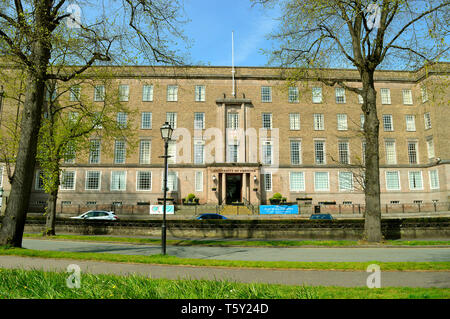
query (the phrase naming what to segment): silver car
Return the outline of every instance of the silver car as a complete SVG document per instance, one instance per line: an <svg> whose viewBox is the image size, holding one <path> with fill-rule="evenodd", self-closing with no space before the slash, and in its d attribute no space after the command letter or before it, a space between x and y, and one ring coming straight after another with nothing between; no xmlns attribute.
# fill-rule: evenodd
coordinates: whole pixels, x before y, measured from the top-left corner
<svg viewBox="0 0 450 319"><path fill-rule="evenodd" d="M69 218L76 219L80 219L99 220L111 220L115 221L120 219L115 215L115 213L111 211L92 210L87 212L86 212L78 216L71 217Z"/></svg>

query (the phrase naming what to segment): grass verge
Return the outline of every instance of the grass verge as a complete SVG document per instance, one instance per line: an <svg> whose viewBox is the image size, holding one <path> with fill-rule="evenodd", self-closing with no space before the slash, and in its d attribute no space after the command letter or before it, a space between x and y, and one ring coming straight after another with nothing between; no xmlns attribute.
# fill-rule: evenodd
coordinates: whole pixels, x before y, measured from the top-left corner
<svg viewBox="0 0 450 319"><path fill-rule="evenodd" d="M232 240L167 240L167 244L177 246L210 246L219 247L236 246L259 247L291 247L312 246L335 247L364 246L366 243L354 240ZM44 237L39 234L24 234L24 238L41 239L74 240L79 241L112 242L138 244L161 244L161 239L124 237L106 236L80 235L57 235L49 237ZM388 240L376 246L436 246L446 246L450 245L450 241L410 241Z"/></svg>
<svg viewBox="0 0 450 319"><path fill-rule="evenodd" d="M301 262L279 261L244 261L183 258L165 255L155 255L149 256L102 253L62 252L58 251L46 251L16 248L4 248L0 247L0 255L11 255L27 257L52 258L64 259L83 260L114 262L173 265L181 265L211 267L225 267L279 269L343 270L356 271L366 271L368 265L373 264L378 264L383 271L446 271L450 270L450 262L380 262L376 261L362 262Z"/></svg>
<svg viewBox="0 0 450 319"><path fill-rule="evenodd" d="M69 274L60 272L45 272L38 270L13 270L0 268L0 299L16 299L21 298L44 299L349 299L380 299L384 298L393 299L446 299L450 298L450 289L438 288L402 288L391 287L375 289L363 288L332 287L290 286L285 285L253 283L252 284L218 280L211 281L205 280L178 280L156 279L135 275L127 276L82 274L80 288L76 289L67 288L66 281Z"/></svg>

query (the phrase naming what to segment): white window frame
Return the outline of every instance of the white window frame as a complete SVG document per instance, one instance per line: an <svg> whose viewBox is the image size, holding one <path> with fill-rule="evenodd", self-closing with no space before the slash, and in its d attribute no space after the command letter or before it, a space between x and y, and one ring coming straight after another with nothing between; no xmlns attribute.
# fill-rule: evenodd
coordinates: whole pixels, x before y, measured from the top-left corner
<svg viewBox="0 0 450 319"><path fill-rule="evenodd" d="M409 189L412 190L422 190L424 189L423 176L422 171L408 171L408 175ZM412 182L411 177L411 173L420 173L420 179L421 187L410 187L412 186L411 183Z"/></svg>
<svg viewBox="0 0 450 319"><path fill-rule="evenodd" d="M142 112L141 115L141 129L152 129L152 112ZM147 125L148 123L148 127Z"/></svg>
<svg viewBox="0 0 450 319"><path fill-rule="evenodd" d="M343 113L339 113L341 114L337 114L337 130L342 131L348 130L348 127L347 114Z"/></svg>
<svg viewBox="0 0 450 319"><path fill-rule="evenodd" d="M262 113L262 128L266 130L272 130L272 113Z"/></svg>
<svg viewBox="0 0 450 319"><path fill-rule="evenodd" d="M116 117L118 127L122 128L126 128L127 126L128 118L128 114L125 112L118 112L117 115L117 119Z"/></svg>
<svg viewBox="0 0 450 319"><path fill-rule="evenodd" d="M96 85L94 88L94 101L97 102L103 102L105 99L105 86L103 85Z"/></svg>
<svg viewBox="0 0 450 319"><path fill-rule="evenodd" d="M167 187L169 192L177 192L178 190L178 172L176 171L168 171ZM163 192L164 188L164 171L162 171L161 177L161 189ZM175 182L171 185L169 182L171 177L169 176L175 176L175 179L172 181ZM172 186L172 190L171 188L170 186Z"/></svg>
<svg viewBox="0 0 450 319"><path fill-rule="evenodd" d="M176 85L168 85L167 88L167 101L170 102L177 102L178 100L178 86Z"/></svg>
<svg viewBox="0 0 450 319"><path fill-rule="evenodd" d="M99 139L94 139L90 140L89 159L89 164L99 164L101 161L101 140ZM97 144L95 149L91 148L93 147L93 143L98 143L98 147L97 148ZM92 160L95 158L99 158L98 159L97 161ZM94 152L98 153L97 154L93 153ZM94 154L94 156L92 155Z"/></svg>
<svg viewBox="0 0 450 319"><path fill-rule="evenodd" d="M37 170L35 176L35 190L44 190L44 187L43 178L40 178L42 170L41 172L41 170ZM40 180L42 180L42 187L40 187Z"/></svg>
<svg viewBox="0 0 450 319"><path fill-rule="evenodd" d="M289 113L289 122L290 130L300 130L301 126L301 120L300 113Z"/></svg>
<svg viewBox="0 0 450 319"><path fill-rule="evenodd" d="M386 190L389 191L400 191L401 189L400 172L398 171L385 171L385 176ZM389 188L388 181L388 173L396 173L397 179L398 188Z"/></svg>
<svg viewBox="0 0 450 319"><path fill-rule="evenodd" d="M70 87L69 97L69 101L73 102L80 101L81 95L81 86L79 85L75 85Z"/></svg>
<svg viewBox="0 0 450 319"><path fill-rule="evenodd" d="M408 115L405 115L406 129L406 131L411 132L416 131L415 119L415 115L410 114L406 114Z"/></svg>
<svg viewBox="0 0 450 319"><path fill-rule="evenodd" d="M111 178L110 187L110 191L126 191L127 185L127 171L122 171L122 170L120 171L111 171ZM120 177L123 177L120 175L123 175L124 181L124 186L123 188L113 187L114 185L114 175L119 175L120 172L119 181L119 185L120 183Z"/></svg>
<svg viewBox="0 0 450 319"><path fill-rule="evenodd" d="M74 191L76 188L76 170L62 170L61 173L61 177L60 190L66 191ZM71 188L67 188L64 184L64 174L66 173L73 173L73 177L72 175L73 180L73 184Z"/></svg>
<svg viewBox="0 0 450 319"><path fill-rule="evenodd" d="M194 184L196 193L197 192L203 192L203 182L204 176L203 171L195 171L194 176L195 183Z"/></svg>
<svg viewBox="0 0 450 319"><path fill-rule="evenodd" d="M125 84L121 84L120 86L119 84L119 101L122 102L128 102L129 100L129 85Z"/></svg>
<svg viewBox="0 0 450 319"><path fill-rule="evenodd" d="M318 104L323 102L322 87L313 87L312 90L312 103Z"/></svg>
<svg viewBox="0 0 450 319"><path fill-rule="evenodd" d="M147 139L141 139L139 143L139 163L142 164L151 164L151 140ZM147 144L148 146L148 147L146 146Z"/></svg>
<svg viewBox="0 0 450 319"><path fill-rule="evenodd" d="M391 104L391 100L390 89L388 88L381 88L380 91L381 100L381 104L385 105L389 105Z"/></svg>
<svg viewBox="0 0 450 319"><path fill-rule="evenodd" d="M200 139L195 139L194 142L194 164L204 164L205 162L205 141ZM198 153L200 149L201 151L201 161L198 161L198 156L197 151Z"/></svg>
<svg viewBox="0 0 450 319"><path fill-rule="evenodd" d="M406 105L413 105L412 89L404 89L402 90L402 94L403 104Z"/></svg>
<svg viewBox="0 0 450 319"><path fill-rule="evenodd" d="M90 191L99 191L101 188L101 180L102 172L98 170L87 170L85 174L85 190ZM98 187L94 189L95 188L88 188L88 181L89 181L88 177L89 173L94 173L92 172L98 173Z"/></svg>
<svg viewBox="0 0 450 319"><path fill-rule="evenodd" d="M151 191L152 189L152 178L153 176L152 171L143 171L141 170L136 172L136 191ZM140 185L140 177L141 173L143 173L150 174L149 185L150 186L149 189L143 189L139 187Z"/></svg>
<svg viewBox="0 0 450 319"><path fill-rule="evenodd" d="M326 141L324 140L314 140L314 163L317 165L325 165L326 163ZM323 152L322 157L323 155L323 159L321 163L318 162L318 153L317 145L318 143L322 143L322 147L323 145L321 152Z"/></svg>
<svg viewBox="0 0 450 319"><path fill-rule="evenodd" d="M290 149L291 165L301 165L302 163L302 151L301 140L297 139L293 139L291 140L290 141ZM298 152L298 162L294 161L294 152ZM297 150L293 150L293 144L298 144L298 148Z"/></svg>
<svg viewBox="0 0 450 319"><path fill-rule="evenodd" d="M350 152L349 141L343 140L339 141L338 142L338 153L339 163L342 164L350 164ZM342 161L342 158L343 160L345 155L346 157L346 162ZM345 148L342 148L343 145L345 145Z"/></svg>
<svg viewBox="0 0 450 319"><path fill-rule="evenodd" d="M440 189L439 178L439 173L437 169L433 170L430 170L429 173L430 189L434 190L436 189ZM435 174L435 179L436 183L433 182L432 172L433 173Z"/></svg>
<svg viewBox="0 0 450 319"><path fill-rule="evenodd" d="M227 128L230 129L235 130L239 128L239 113L232 112L228 112L227 115Z"/></svg>
<svg viewBox="0 0 450 319"><path fill-rule="evenodd" d="M314 121L314 130L325 130L324 123L324 114L315 113L314 115L313 113Z"/></svg>
<svg viewBox="0 0 450 319"><path fill-rule="evenodd" d="M397 163L396 144L395 140L385 140L385 148L386 164L389 165L396 165ZM393 147L392 152L393 157L391 158L388 156L390 155L388 152L388 143L392 143ZM392 159L392 161L389 160Z"/></svg>
<svg viewBox="0 0 450 319"><path fill-rule="evenodd" d="M152 102L153 100L153 85L143 85L142 92L142 101L145 102Z"/></svg>
<svg viewBox="0 0 450 319"><path fill-rule="evenodd" d="M317 193L318 190L319 192L324 191L330 191L330 187L329 172L314 172L314 189ZM323 175L324 177L325 173L327 177L326 181L327 183L327 187L325 188L318 188L318 181L317 179L319 175Z"/></svg>
<svg viewBox="0 0 450 319"><path fill-rule="evenodd" d="M270 86L261 86L261 102L264 103L271 103L272 101L272 87Z"/></svg>
<svg viewBox="0 0 450 319"><path fill-rule="evenodd" d="M382 116L383 124L383 128L385 132L390 132L394 131L393 117L392 114L383 114Z"/></svg>
<svg viewBox="0 0 450 319"><path fill-rule="evenodd" d="M198 102L205 102L205 93L206 89L205 85L196 85L195 88L195 101Z"/></svg>
<svg viewBox="0 0 450 319"><path fill-rule="evenodd" d="M299 103L299 92L298 87L289 87L288 92L288 102L291 103Z"/></svg>
<svg viewBox="0 0 450 319"><path fill-rule="evenodd" d="M194 112L194 129L205 129L205 113L203 112Z"/></svg>
<svg viewBox="0 0 450 319"><path fill-rule="evenodd" d="M424 86L421 87L422 103L428 102L427 101L429 100L427 88Z"/></svg>
<svg viewBox="0 0 450 319"><path fill-rule="evenodd" d="M305 191L305 174L304 172L300 172L291 171L289 174L290 191L293 192L300 192ZM293 187L296 186L294 182L299 182L299 183L298 187ZM297 175L302 177L300 178L294 179L294 178Z"/></svg>
<svg viewBox="0 0 450 319"><path fill-rule="evenodd" d="M267 191L272 191L272 185L273 187L272 178L272 174L271 172L267 172L263 174L264 182L264 190Z"/></svg>
<svg viewBox="0 0 450 319"><path fill-rule="evenodd" d="M176 164L177 160L177 141L173 140L170 140L168 143L168 156L170 156L168 159L168 164Z"/></svg>
<svg viewBox="0 0 450 319"><path fill-rule="evenodd" d="M435 154L434 141L432 137L431 138L427 138L426 142L427 146L427 151L428 159L432 159L435 158Z"/></svg>
<svg viewBox="0 0 450 319"><path fill-rule="evenodd" d="M345 171L341 171L339 172L338 173L338 177L339 191L344 192L350 192L354 190L353 179L353 173L351 172ZM343 178L343 175L349 175L350 177L349 181L350 185L350 187L343 187L343 182L349 182Z"/></svg>
<svg viewBox="0 0 450 319"><path fill-rule="evenodd" d="M424 120L425 126L425 130L431 129L432 127L431 119L431 115L430 112L426 112L425 114L424 112Z"/></svg>
<svg viewBox="0 0 450 319"><path fill-rule="evenodd" d="M418 141L407 141L407 148L408 160L409 164L419 164L419 150ZM411 146L409 145L414 145L414 149L409 147ZM414 160L414 156L415 158L415 163ZM414 152L416 153L413 153Z"/></svg>
<svg viewBox="0 0 450 319"><path fill-rule="evenodd" d="M166 112L166 122L168 122L174 130L177 128L177 112Z"/></svg>
<svg viewBox="0 0 450 319"><path fill-rule="evenodd" d="M273 141L271 140L266 140L262 142L261 151L261 163L264 165L272 165L273 163Z"/></svg>
<svg viewBox="0 0 450 319"><path fill-rule="evenodd" d="M341 88L337 87L336 89L335 87L335 98L336 104L345 104L346 102L346 95L345 88Z"/></svg>
<svg viewBox="0 0 450 319"><path fill-rule="evenodd" d="M228 142L227 149L227 162L230 163L234 163L239 162L239 141L235 140L232 140ZM235 157L233 156L234 154L235 156Z"/></svg>
<svg viewBox="0 0 450 319"><path fill-rule="evenodd" d="M115 140L114 145L114 164L125 164L126 160L126 144L125 140ZM119 148L118 146L122 145L120 144L123 143L123 148L121 147Z"/></svg>

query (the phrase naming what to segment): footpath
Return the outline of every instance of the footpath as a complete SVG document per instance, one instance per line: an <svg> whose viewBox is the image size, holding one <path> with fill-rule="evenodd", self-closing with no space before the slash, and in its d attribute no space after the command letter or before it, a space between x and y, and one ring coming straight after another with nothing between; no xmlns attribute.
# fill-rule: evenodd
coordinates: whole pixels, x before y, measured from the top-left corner
<svg viewBox="0 0 450 319"><path fill-rule="evenodd" d="M69 265L75 264L80 267L81 273L100 274L128 275L137 274L154 278L223 280L247 283L262 283L292 285L328 286L353 287L366 287L368 278L372 273L360 271L314 270L259 269L255 268L203 267L145 264L121 263L90 261L80 261L68 259L55 259L12 256L0 256L0 268L19 269L29 270L34 269L49 271L66 272ZM450 288L450 272L446 271L385 271L381 270L381 287L397 287Z"/></svg>

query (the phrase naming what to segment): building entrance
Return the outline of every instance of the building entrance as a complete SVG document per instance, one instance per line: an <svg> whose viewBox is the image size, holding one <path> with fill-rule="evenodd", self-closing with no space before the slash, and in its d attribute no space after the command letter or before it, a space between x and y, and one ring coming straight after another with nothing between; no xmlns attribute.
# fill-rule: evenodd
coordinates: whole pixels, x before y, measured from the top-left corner
<svg viewBox="0 0 450 319"><path fill-rule="evenodd" d="M242 174L226 174L226 204L230 204L234 202L242 202Z"/></svg>

